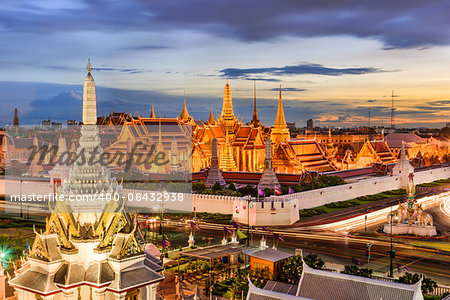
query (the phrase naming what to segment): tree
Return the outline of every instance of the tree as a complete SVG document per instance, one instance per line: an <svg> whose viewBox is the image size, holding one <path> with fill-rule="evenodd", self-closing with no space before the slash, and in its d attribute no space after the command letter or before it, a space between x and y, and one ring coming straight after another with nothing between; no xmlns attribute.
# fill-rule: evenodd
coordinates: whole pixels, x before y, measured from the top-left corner
<svg viewBox="0 0 450 300"><path fill-rule="evenodd" d="M219 182L217 182L212 186L212 190L216 192L222 190L222 187Z"/></svg>
<svg viewBox="0 0 450 300"><path fill-rule="evenodd" d="M279 279L284 282L287 283L296 285L299 281L303 269L302 262L302 258L299 254L294 256L290 257L285 260L282 267L282 272Z"/></svg>
<svg viewBox="0 0 450 300"><path fill-rule="evenodd" d="M228 189L232 191L236 191L236 187L235 187L234 183L230 183L228 186Z"/></svg>
<svg viewBox="0 0 450 300"><path fill-rule="evenodd" d="M432 293L437 286L437 283L433 280L431 278L423 277L422 281L421 290L422 288L422 293ZM405 275L400 277L398 281L401 283L410 284L414 284L418 282L421 279L422 275L415 273L414 274L410 273L406 273Z"/></svg>
<svg viewBox="0 0 450 300"><path fill-rule="evenodd" d="M324 267L325 263L317 254L309 254L303 258L306 264L310 267L314 269L321 269Z"/></svg>
<svg viewBox="0 0 450 300"><path fill-rule="evenodd" d="M251 195L253 197L257 197L257 189L254 187L250 185L248 185L244 187L238 189L238 192L242 195Z"/></svg>
<svg viewBox="0 0 450 300"><path fill-rule="evenodd" d="M198 181L200 182L193 182L192 184L192 188L193 192L200 194L204 192L207 188L207 187L203 181Z"/></svg>
<svg viewBox="0 0 450 300"><path fill-rule="evenodd" d="M345 266L345 270L340 273L347 274L357 276L366 277L371 278L372 276L373 270L366 268L360 268L356 266L350 265L352 266Z"/></svg>

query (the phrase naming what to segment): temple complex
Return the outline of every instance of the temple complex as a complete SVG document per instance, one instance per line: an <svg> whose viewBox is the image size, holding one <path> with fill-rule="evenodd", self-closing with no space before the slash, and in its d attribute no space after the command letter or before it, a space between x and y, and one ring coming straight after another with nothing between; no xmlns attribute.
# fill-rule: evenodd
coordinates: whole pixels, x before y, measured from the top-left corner
<svg viewBox="0 0 450 300"><path fill-rule="evenodd" d="M127 212L122 186L110 175L110 171L97 160L92 164L74 164L70 169L68 177L64 179L57 193L63 199L71 199L71 197L81 197L95 200L89 201L78 201L62 200L50 205L52 212L46 221L46 228L44 232L35 232L35 239L28 258L16 272L15 276L9 283L16 289L17 299L156 299L156 286L162 280L160 259L144 252L145 243L137 222L137 216ZM83 98L83 124L77 153L83 151L98 156L102 155L99 136L99 131L97 126L95 85L91 72L92 68L89 62L87 69L88 73L85 80ZM98 195L118 195L118 201L104 201L94 197ZM97 153L94 149L100 149Z"/></svg>

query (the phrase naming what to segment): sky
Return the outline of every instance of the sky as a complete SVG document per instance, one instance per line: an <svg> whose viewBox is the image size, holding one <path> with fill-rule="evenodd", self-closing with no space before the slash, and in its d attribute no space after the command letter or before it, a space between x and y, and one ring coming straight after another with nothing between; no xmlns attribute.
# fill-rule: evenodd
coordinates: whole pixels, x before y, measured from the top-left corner
<svg viewBox="0 0 450 300"><path fill-rule="evenodd" d="M221 1L213 0L1 0L0 8L0 127L12 123L14 108L18 108L21 124L37 124L43 119L62 121L81 118L82 89L88 57L94 68L92 72L97 88L98 111L100 115L124 111L148 117L153 100L157 114L173 118L180 113L186 92L188 112L196 119L207 120L211 108L216 116L220 114L223 90L227 77L232 89L234 110L244 122L250 121L253 108L253 86L256 81L259 116L262 122L271 127L275 119L279 88L281 84L286 120L303 127L311 117L318 126L348 127L368 125L369 109L373 126L390 126L391 91L395 91L396 125L400 127L443 127L450 119L450 30L450 1L397 0L393 1L335 0L272 0Z"/></svg>

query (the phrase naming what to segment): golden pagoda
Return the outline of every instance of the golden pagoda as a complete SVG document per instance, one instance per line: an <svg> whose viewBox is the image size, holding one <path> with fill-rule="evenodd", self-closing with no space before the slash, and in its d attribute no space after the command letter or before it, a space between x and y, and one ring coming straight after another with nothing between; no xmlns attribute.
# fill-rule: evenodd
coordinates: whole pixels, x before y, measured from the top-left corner
<svg viewBox="0 0 450 300"><path fill-rule="evenodd" d="M232 150L230 146L228 134L227 134L225 140L226 138L223 154L220 160L220 168L225 171L232 171L236 169L236 164L234 160Z"/></svg>
<svg viewBox="0 0 450 300"><path fill-rule="evenodd" d="M233 128L237 121L234 115L233 109L232 100L231 88L227 79L227 82L224 88L223 103L222 111L221 115L221 119L225 126L225 128L230 134L233 130Z"/></svg>
<svg viewBox="0 0 450 300"><path fill-rule="evenodd" d="M281 88L281 84L280 86L279 95L278 108L275 122L271 132L271 137L272 141L274 144L283 143L287 141L289 141L290 137L289 129L288 128L285 119L282 101Z"/></svg>
<svg viewBox="0 0 450 300"><path fill-rule="evenodd" d="M156 117L154 109L154 104L152 100L151 114L150 117L151 118L155 119Z"/></svg>

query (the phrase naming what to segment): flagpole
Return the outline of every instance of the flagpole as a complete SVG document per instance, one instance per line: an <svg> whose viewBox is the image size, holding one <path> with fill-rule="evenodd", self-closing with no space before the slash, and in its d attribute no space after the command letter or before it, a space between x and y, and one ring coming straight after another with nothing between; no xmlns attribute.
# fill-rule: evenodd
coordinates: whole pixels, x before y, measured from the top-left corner
<svg viewBox="0 0 450 300"><path fill-rule="evenodd" d="M250 215L250 195L248 195L247 198L247 206L248 218L247 222L248 220L247 229L247 248L249 247L250 243L250 219L249 221Z"/></svg>

